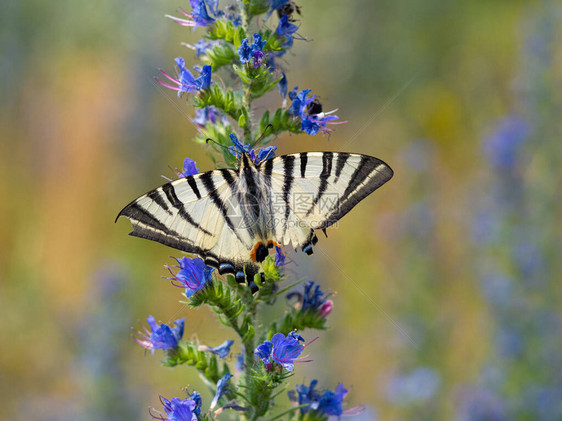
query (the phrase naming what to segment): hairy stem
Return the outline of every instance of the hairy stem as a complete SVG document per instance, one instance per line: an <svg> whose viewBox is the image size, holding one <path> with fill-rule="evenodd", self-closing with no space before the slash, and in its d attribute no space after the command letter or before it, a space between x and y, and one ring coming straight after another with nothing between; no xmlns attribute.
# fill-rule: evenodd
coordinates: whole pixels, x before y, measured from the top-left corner
<svg viewBox="0 0 562 421"><path fill-rule="evenodd" d="M251 107L251 84L243 84L243 98L242 103L248 114L248 117L244 123L243 127L244 135L244 143L251 144L253 140L252 134ZM245 34L248 34L249 24L249 17L248 4L246 4L244 0L238 0L240 14L242 22L241 25L243 29Z"/></svg>

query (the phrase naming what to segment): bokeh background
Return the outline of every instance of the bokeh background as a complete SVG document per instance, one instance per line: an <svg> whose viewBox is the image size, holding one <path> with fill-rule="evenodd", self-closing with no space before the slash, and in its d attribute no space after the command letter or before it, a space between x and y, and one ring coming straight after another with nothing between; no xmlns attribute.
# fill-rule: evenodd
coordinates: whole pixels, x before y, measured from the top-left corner
<svg viewBox="0 0 562 421"><path fill-rule="evenodd" d="M285 60L290 87L310 88L319 95L326 109L339 108L338 115L349 122L330 136L283 136L274 141L281 153L311 150L338 150L370 154L389 162L396 178L366 200L332 229L311 258L294 257L290 276L307 275L334 292L335 309L329 317L330 328L310 350L315 362L298 366L292 384L317 378L331 389L341 380L350 387L349 405L367 404L362 420L562 420L561 230L562 98L562 3L553 1L472 1L356 0L342 1L302 0L302 33L310 42L299 42ZM214 346L231 335L207 309L189 310L179 304L180 291L161 278L174 250L127 236L128 222L112 223L117 213L129 200L162 183L161 174L171 175L168 166L180 167L186 155L196 160L201 170L213 168L204 148L193 143L190 104L153 83L158 67L171 70L173 57L194 55L179 42L195 42L201 34L178 26L163 17L181 5L177 0L146 1L5 0L0 15L0 133L0 418L35 420L119 420L148 419L147 407L158 405L158 395L183 396L182 387L200 388L208 405L210 396L190 368L162 369L159 354L146 354L132 341L130 328L150 314L164 321L186 316L186 335ZM276 92L259 103L258 108L280 106ZM282 301L273 311L283 312Z"/></svg>

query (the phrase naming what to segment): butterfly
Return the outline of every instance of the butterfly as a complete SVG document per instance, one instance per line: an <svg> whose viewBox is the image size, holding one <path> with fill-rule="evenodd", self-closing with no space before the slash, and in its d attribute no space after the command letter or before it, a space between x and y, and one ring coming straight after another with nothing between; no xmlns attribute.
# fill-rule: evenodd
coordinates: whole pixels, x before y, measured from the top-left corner
<svg viewBox="0 0 562 421"><path fill-rule="evenodd" d="M245 150L239 150L239 165L237 169L227 168L218 169L177 179L161 186L139 197L126 206L117 217L126 217L132 222L133 230L130 235L155 241L176 249L197 255L221 274L232 273L240 284L247 279L250 284L272 247L291 245L310 255L313 251L312 247L318 240L314 230L324 230L334 224L363 199L393 177L393 170L381 160L367 155L337 152L305 152L281 156L258 161Z"/></svg>

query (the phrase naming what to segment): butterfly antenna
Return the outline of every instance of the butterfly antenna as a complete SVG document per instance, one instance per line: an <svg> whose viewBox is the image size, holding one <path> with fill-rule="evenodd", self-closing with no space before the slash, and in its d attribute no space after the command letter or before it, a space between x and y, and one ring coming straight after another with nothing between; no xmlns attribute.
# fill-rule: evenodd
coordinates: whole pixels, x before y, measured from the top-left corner
<svg viewBox="0 0 562 421"><path fill-rule="evenodd" d="M218 146L228 150L230 149L226 146L221 144L213 139L209 138L207 138L206 141L207 145L210 141Z"/></svg>
<svg viewBox="0 0 562 421"><path fill-rule="evenodd" d="M266 126L266 127L260 135L252 145L252 147L253 147L263 140L263 139L271 133L268 134L268 130L270 133L273 129L273 125L271 123Z"/></svg>

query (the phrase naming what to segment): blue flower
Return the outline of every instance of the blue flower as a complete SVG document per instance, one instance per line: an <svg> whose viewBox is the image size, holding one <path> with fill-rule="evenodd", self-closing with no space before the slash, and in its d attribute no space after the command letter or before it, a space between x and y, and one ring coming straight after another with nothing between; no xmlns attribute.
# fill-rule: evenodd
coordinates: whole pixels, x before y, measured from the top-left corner
<svg viewBox="0 0 562 421"><path fill-rule="evenodd" d="M196 162L189 158L185 158L183 163L184 171L179 173L180 178L181 177L185 177L200 173L199 172L199 170L196 166Z"/></svg>
<svg viewBox="0 0 562 421"><path fill-rule="evenodd" d="M269 364L271 361L271 352L273 347L273 343L270 341L265 341L264 343L259 345L255 350L254 354L258 356L264 363Z"/></svg>
<svg viewBox="0 0 562 421"><path fill-rule="evenodd" d="M313 96L309 98L308 95L311 91L307 89L298 92L298 87L295 87L288 95L292 102L289 112L294 116L301 119L301 130L310 135L315 135L320 132L325 133L329 133L334 130L326 127L329 124L342 124L346 122L336 122L338 116L332 114L338 110L334 110L327 112L323 112L321 103Z"/></svg>
<svg viewBox="0 0 562 421"><path fill-rule="evenodd" d="M387 399L391 402L396 404L405 406L414 403L422 403L427 401L435 396L441 384L441 378L437 371L432 368L426 367L419 367L408 373L394 377L387 385Z"/></svg>
<svg viewBox="0 0 562 421"><path fill-rule="evenodd" d="M484 141L484 150L493 168L497 170L507 170L511 169L518 163L520 152L525 143L529 140L530 128L529 123L520 117L512 115L505 118L501 121L491 135Z"/></svg>
<svg viewBox="0 0 562 421"><path fill-rule="evenodd" d="M224 394L229 383L231 377L233 377L231 373L227 373L218 381L217 386L217 390L215 396L212 401L210 407L211 410L215 408L217 404L220 399Z"/></svg>
<svg viewBox="0 0 562 421"><path fill-rule="evenodd" d="M189 19L184 19L175 17L170 15L164 15L171 19L175 22L183 26L192 27L204 27L210 24L216 20L211 17L208 13L205 2L204 0L190 0L190 4L193 10L191 13L187 12L184 8L180 8L180 13ZM214 0L209 1L209 7L213 10L212 6L217 7L215 6L219 3Z"/></svg>
<svg viewBox="0 0 562 421"><path fill-rule="evenodd" d="M267 146L269 147L263 148L258 150L257 157L251 158L255 161L254 162L258 163L264 160L273 158L275 155L275 150L278 148L275 146ZM254 154L255 156L255 151Z"/></svg>
<svg viewBox="0 0 562 421"><path fill-rule="evenodd" d="M177 346L183 335L185 322L185 318L178 319L174 322L175 326L174 329L163 323L159 325L156 322L154 317L151 315L146 319L150 327L150 330L143 326L144 332L137 331L139 338L134 338L137 343L147 349L150 349L153 354L155 349L175 349Z"/></svg>
<svg viewBox="0 0 562 421"><path fill-rule="evenodd" d="M332 416L350 415L359 413L364 409L360 406L348 409L344 411L343 406L343 402L348 392L344 387L342 382L338 385L335 391L329 390L323 392L317 391L316 386L319 380L312 380L309 387L303 384L296 386L296 391L289 391L289 399L300 406L307 405L300 409L303 414L310 410Z"/></svg>
<svg viewBox="0 0 562 421"><path fill-rule="evenodd" d="M279 364L288 371L293 371L294 367L294 363L299 362L310 362L308 361L298 360L298 358L306 346L300 344L300 342L305 340L300 336L292 332L286 337L281 333L275 334L270 341L266 341L255 349L255 353L266 365L270 370L272 361ZM313 342L312 340L309 344Z"/></svg>
<svg viewBox="0 0 562 421"><path fill-rule="evenodd" d="M261 35L255 32L254 37L253 45L249 45L249 40L246 38L241 41L241 45L238 50L240 62L244 64L249 62L253 58L253 67L256 68L260 67L263 62L264 53L263 52L263 48L266 43L265 39L263 42Z"/></svg>
<svg viewBox="0 0 562 421"><path fill-rule="evenodd" d="M283 254L282 249L281 247L275 246L276 251L275 256L275 265L279 267L282 266L284 266L286 263L286 256Z"/></svg>
<svg viewBox="0 0 562 421"><path fill-rule="evenodd" d="M477 388L469 388L462 392L460 404L457 407L457 411L455 419L459 421L506 421L510 419L507 415L505 404L496 394L489 390Z"/></svg>
<svg viewBox="0 0 562 421"><path fill-rule="evenodd" d="M244 351L240 352L242 353L237 354L235 363L235 367L238 373L244 371L245 365L245 358Z"/></svg>
<svg viewBox="0 0 562 421"><path fill-rule="evenodd" d="M256 154L255 150L251 149L250 145L245 145L240 142L235 134L231 133L230 136L233 146L229 147L229 150L231 154L238 158L244 153L248 154L253 162L258 163L266 159L272 158L275 156L274 151L278 148L274 146L271 146L258 150L258 153Z"/></svg>
<svg viewBox="0 0 562 421"><path fill-rule="evenodd" d="M207 89L210 85L211 82L212 70L210 65L204 65L198 78L195 78L189 70L185 66L185 60L178 56L175 61L177 67L176 71L177 77L175 79L162 70L160 71L166 78L177 86L172 85L165 81L159 78L156 78L159 84L167 88L177 91L178 97L180 97L183 92L189 93Z"/></svg>
<svg viewBox="0 0 562 421"><path fill-rule="evenodd" d="M200 57L201 55L206 54L208 50L212 48L219 43L217 40L212 40L202 39L197 42L197 43L193 45L185 43L182 43L182 45L186 46L196 51L196 57Z"/></svg>
<svg viewBox="0 0 562 421"><path fill-rule="evenodd" d="M268 19L271 14L275 11L278 11L282 9L289 1L290 0L268 0L267 3L270 7L270 9L267 13L264 19Z"/></svg>
<svg viewBox="0 0 562 421"><path fill-rule="evenodd" d="M164 414L156 410L154 414L150 410L150 414L153 419L173 421L197 421L197 416L200 412L200 408L201 400L199 394L196 395L199 397L199 404L194 399L190 398L183 400L179 398L175 397L170 400L160 396L160 400L162 404L165 414Z"/></svg>
<svg viewBox="0 0 562 421"><path fill-rule="evenodd" d="M288 91L288 84L286 76L284 72L282 72L282 77L278 83L278 89L280 94L284 101L287 95Z"/></svg>
<svg viewBox="0 0 562 421"><path fill-rule="evenodd" d="M219 122L223 125L229 125L227 117L219 111L213 106L206 106L208 107L200 108L196 109L196 117L192 121L199 127L203 127L207 124L215 124Z"/></svg>
<svg viewBox="0 0 562 421"><path fill-rule="evenodd" d="M293 44L293 40L295 37L297 29L298 31L298 26L290 22L288 15L283 15L280 20L275 32L279 36L284 36L287 40L283 46L287 48L291 47ZM303 39L300 36L299 39Z"/></svg>
<svg viewBox="0 0 562 421"><path fill-rule="evenodd" d="M199 416L201 412L202 399L200 394L199 393L194 391L191 395L191 397L190 398L195 402L196 406L193 412L196 416Z"/></svg>
<svg viewBox="0 0 562 421"><path fill-rule="evenodd" d="M304 285L304 293L297 292L295 291L287 294L287 299L297 298L297 308L299 308L303 311L311 311L317 313L322 317L326 317L331 311L333 307L333 302L326 299L330 296L321 290L320 285L315 284L313 281L307 281Z"/></svg>
<svg viewBox="0 0 562 421"><path fill-rule="evenodd" d="M172 266L181 269L175 273L173 272L172 267L168 266L167 268L173 276L166 278L172 280L172 285L186 289L185 293L186 297L190 297L197 291L203 288L207 282L211 280L213 270L215 269L205 265L204 261L200 258L190 259L186 257L182 257L181 259L176 259L180 266Z"/></svg>
<svg viewBox="0 0 562 421"><path fill-rule="evenodd" d="M218 346L213 348L203 345L201 345L197 348L201 351L204 351L213 353L224 359L230 352L230 349L234 342L233 340L226 340L225 342Z"/></svg>

